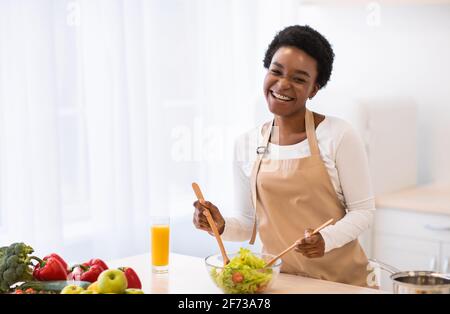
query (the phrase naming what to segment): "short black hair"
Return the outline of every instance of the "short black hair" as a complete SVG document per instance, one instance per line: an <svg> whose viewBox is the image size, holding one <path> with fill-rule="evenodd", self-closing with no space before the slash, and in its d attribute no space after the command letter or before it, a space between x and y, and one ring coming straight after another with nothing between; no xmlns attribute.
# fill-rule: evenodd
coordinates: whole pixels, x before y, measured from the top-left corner
<svg viewBox="0 0 450 314"><path fill-rule="evenodd" d="M274 54L280 47L292 46L302 50L316 60L318 75L316 81L320 88L324 87L329 80L331 75L334 57L334 53L332 47L325 37L308 25L303 26L297 25L287 27L279 32L277 34L269 45L263 61L265 69L268 69Z"/></svg>

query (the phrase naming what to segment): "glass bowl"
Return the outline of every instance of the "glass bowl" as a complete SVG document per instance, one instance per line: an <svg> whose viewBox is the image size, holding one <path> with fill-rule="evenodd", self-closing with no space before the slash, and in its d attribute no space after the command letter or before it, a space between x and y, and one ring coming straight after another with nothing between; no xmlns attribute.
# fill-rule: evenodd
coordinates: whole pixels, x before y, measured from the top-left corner
<svg viewBox="0 0 450 314"><path fill-rule="evenodd" d="M261 268L253 268L247 265L243 266L235 267L229 264L225 267L224 266L221 254L215 254L205 258L205 263L208 274L218 288L219 287L224 293L231 294L243 294L262 293L268 291L279 275L282 262L279 258L272 266ZM255 256L267 262L276 255L257 253L251 253ZM237 253L228 255L229 259L231 260L240 254Z"/></svg>

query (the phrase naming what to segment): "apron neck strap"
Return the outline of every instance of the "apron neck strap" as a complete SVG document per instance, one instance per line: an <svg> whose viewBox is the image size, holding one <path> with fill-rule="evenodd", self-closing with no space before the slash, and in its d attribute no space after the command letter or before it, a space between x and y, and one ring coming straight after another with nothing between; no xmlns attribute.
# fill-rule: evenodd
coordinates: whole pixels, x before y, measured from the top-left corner
<svg viewBox="0 0 450 314"><path fill-rule="evenodd" d="M257 151L258 155L264 155L264 154L267 150L268 144L270 140L272 131L275 123L275 119L273 119L270 124L267 128L266 133L265 131L262 143L262 146L259 146Z"/></svg>
<svg viewBox="0 0 450 314"><path fill-rule="evenodd" d="M313 114L310 110L306 109L305 116L305 123L307 139L309 144L311 155L320 155L320 151L319 149L315 131L315 127Z"/></svg>
<svg viewBox="0 0 450 314"><path fill-rule="evenodd" d="M273 119L264 134L263 140L260 147L259 145L256 150L257 157L254 163L252 172L251 177L251 181L252 200L255 211L253 228L251 238L249 242L252 246L255 242L257 233L257 221L256 210L257 202L256 179L260 166L263 157L267 151L268 143L269 142L275 120Z"/></svg>

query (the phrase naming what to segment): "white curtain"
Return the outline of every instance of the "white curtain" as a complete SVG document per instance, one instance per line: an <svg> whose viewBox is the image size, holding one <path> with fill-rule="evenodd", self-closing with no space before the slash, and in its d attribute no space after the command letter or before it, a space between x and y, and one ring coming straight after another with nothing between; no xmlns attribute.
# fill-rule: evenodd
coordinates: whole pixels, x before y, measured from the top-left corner
<svg viewBox="0 0 450 314"><path fill-rule="evenodd" d="M54 28L52 24L52 11L48 5L42 5L36 1L2 1L0 9L0 72L1 76L0 83L1 98L0 107L1 120L0 138L1 166L0 170L1 186L1 220L2 244L14 241L25 241L42 247L46 246L60 248L63 232L61 204L59 159L58 152L58 128L57 77L53 36L50 31Z"/></svg>
<svg viewBox="0 0 450 314"><path fill-rule="evenodd" d="M262 120L267 109L261 107L263 69L262 62L264 52L275 31L295 21L297 1L276 1L138 0L0 0L0 245L18 241L28 242L41 254L58 252L74 263L93 256L107 259L146 252L149 248L149 219L150 215L192 216L193 195L189 183L197 180L204 188L204 192L226 213L232 210L231 158L234 137Z"/></svg>

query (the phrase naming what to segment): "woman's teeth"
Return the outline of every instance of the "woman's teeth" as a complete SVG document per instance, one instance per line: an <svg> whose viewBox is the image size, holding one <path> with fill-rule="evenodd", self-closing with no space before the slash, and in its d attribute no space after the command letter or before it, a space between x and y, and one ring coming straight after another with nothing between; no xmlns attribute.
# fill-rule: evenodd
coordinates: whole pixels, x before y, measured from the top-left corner
<svg viewBox="0 0 450 314"><path fill-rule="evenodd" d="M293 100L294 99L280 94L279 94L275 92L271 91L272 95L276 98L280 100L287 101Z"/></svg>

